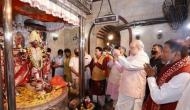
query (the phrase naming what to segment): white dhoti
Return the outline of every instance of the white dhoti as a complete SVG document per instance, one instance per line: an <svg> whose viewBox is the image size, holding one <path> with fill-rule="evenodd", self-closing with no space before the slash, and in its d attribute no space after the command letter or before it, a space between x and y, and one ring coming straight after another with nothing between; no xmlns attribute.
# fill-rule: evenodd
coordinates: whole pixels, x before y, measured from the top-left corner
<svg viewBox="0 0 190 110"><path fill-rule="evenodd" d="M85 81L85 90L89 90L89 81L91 77L91 72L89 67L88 66L85 70L84 76L85 78L84 77Z"/></svg>
<svg viewBox="0 0 190 110"><path fill-rule="evenodd" d="M143 97L142 99L140 99L134 98L120 94L119 95L118 100L116 105L115 110L142 110Z"/></svg>

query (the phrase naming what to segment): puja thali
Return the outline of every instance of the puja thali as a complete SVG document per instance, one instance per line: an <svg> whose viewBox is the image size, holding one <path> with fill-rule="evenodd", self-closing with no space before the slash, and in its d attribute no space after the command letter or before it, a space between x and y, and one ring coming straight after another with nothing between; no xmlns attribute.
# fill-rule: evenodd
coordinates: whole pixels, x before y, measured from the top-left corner
<svg viewBox="0 0 190 110"><path fill-rule="evenodd" d="M52 107L53 106L54 106L60 102L60 101L67 100L68 91L67 87L53 87L52 91L47 93L42 91L41 93L40 91L40 93L30 88L23 86L25 87L17 87L17 92L18 90L19 95L16 96L16 106L17 110L44 110Z"/></svg>

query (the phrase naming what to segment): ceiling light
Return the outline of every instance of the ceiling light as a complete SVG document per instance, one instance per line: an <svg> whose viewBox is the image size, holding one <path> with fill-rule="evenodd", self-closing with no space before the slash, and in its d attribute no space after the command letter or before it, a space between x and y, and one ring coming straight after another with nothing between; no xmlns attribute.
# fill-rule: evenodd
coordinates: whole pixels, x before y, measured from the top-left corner
<svg viewBox="0 0 190 110"><path fill-rule="evenodd" d="M190 40L190 36L188 36L187 35L186 40Z"/></svg>
<svg viewBox="0 0 190 110"><path fill-rule="evenodd" d="M109 44L111 43L107 42L107 46L111 45Z"/></svg>
<svg viewBox="0 0 190 110"><path fill-rule="evenodd" d="M114 37L113 34L109 34L108 36L108 40L113 40Z"/></svg>
<svg viewBox="0 0 190 110"><path fill-rule="evenodd" d="M188 29L190 29L190 23L188 23L187 26Z"/></svg>
<svg viewBox="0 0 190 110"><path fill-rule="evenodd" d="M51 33L52 37L58 37L58 33L52 33L52 35Z"/></svg>
<svg viewBox="0 0 190 110"><path fill-rule="evenodd" d="M158 33L162 33L164 31L162 30L158 30Z"/></svg>

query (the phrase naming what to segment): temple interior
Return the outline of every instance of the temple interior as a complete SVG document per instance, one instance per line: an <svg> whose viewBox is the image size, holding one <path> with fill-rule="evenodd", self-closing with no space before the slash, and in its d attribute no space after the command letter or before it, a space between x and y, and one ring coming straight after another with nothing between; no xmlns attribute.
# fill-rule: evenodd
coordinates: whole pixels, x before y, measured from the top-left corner
<svg viewBox="0 0 190 110"><path fill-rule="evenodd" d="M0 0L0 97L0 110L190 110L190 106L185 106L183 98L190 84L190 74L185 77L187 79L177 78L179 74L190 73L190 69L188 69L188 64L190 52L190 11L189 6L190 0ZM154 76L154 82L157 88L151 89L151 76ZM168 96L170 91L179 91ZM177 83L183 83L178 80L184 81L184 86ZM171 49L171 53L167 55L168 49ZM162 92L168 88L168 93ZM175 87L170 85L175 82ZM149 98L154 104L149 103ZM171 70L176 67L178 70ZM168 105L168 109L163 105ZM179 98L172 99L175 96ZM156 96L161 98L156 99Z"/></svg>

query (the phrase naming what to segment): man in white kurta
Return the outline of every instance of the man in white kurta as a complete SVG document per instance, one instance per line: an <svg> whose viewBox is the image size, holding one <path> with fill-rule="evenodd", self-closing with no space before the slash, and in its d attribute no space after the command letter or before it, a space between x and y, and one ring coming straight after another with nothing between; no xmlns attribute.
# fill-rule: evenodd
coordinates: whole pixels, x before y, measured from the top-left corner
<svg viewBox="0 0 190 110"><path fill-rule="evenodd" d="M119 94L118 101L116 105L116 110L141 110L142 106L143 99L145 94L146 76L146 74L144 70L142 69L144 68L143 66L145 63L149 63L149 59L148 55L144 52L144 44L139 40L134 40L130 45L130 56L126 58L122 56L117 52L115 52L115 55L118 56L118 60L120 64L124 67L124 70L121 76L120 84L119 89Z"/></svg>
<svg viewBox="0 0 190 110"><path fill-rule="evenodd" d="M190 81L190 58L188 55L187 48L182 44L174 40L169 40L164 43L164 45L162 59L163 61L167 62L165 67L161 69L160 75L157 77L155 77L156 72L155 71L150 65L147 64L143 66L145 66L145 70L147 74L148 85L150 89L150 95L145 102L143 106L143 110L175 110L177 105L178 101L182 95L184 90L187 86L187 85ZM186 110L184 109L179 109L182 110Z"/></svg>
<svg viewBox="0 0 190 110"><path fill-rule="evenodd" d="M58 75L62 77L64 76L64 72L63 61L64 61L63 54L63 50L61 49L58 50L58 54L53 60L54 64L52 65L55 69L55 75Z"/></svg>

